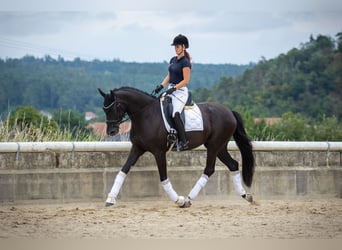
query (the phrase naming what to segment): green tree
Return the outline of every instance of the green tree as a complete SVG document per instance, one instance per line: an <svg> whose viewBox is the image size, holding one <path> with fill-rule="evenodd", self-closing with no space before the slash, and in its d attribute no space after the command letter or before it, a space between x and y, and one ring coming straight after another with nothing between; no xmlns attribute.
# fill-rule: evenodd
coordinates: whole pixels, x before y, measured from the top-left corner
<svg viewBox="0 0 342 250"><path fill-rule="evenodd" d="M0 139L3 141L36 141L55 140L58 136L59 128L56 122L47 118L46 116L40 114L36 109L31 106L18 107L14 112L9 114L6 124L1 128Z"/></svg>
<svg viewBox="0 0 342 250"><path fill-rule="evenodd" d="M342 141L342 124L340 124L335 116L331 117L329 117L323 116L321 120L320 121L318 120L311 125L313 132L314 130L314 136L315 134L314 140L319 141Z"/></svg>
<svg viewBox="0 0 342 250"><path fill-rule="evenodd" d="M63 110L61 109L53 113L53 120L57 122L61 130L67 130L74 133L78 132L86 127L86 123L84 115L83 115L72 110Z"/></svg>
<svg viewBox="0 0 342 250"><path fill-rule="evenodd" d="M31 106L23 106L25 107L20 107L15 110L16 111L11 114L10 114L8 118L9 126L13 127L17 126L21 129L23 129L27 127L32 127L44 129L58 129L58 126L56 122L52 120L50 120L45 116L40 114L38 110L37 110Z"/></svg>
<svg viewBox="0 0 342 250"><path fill-rule="evenodd" d="M336 35L337 39L338 49L338 51L342 53L342 32L338 32Z"/></svg>
<svg viewBox="0 0 342 250"><path fill-rule="evenodd" d="M309 141L313 140L314 136L314 131L313 131L309 129L308 128L309 121L305 118L304 118L299 114L295 114L291 112L286 112L288 113L283 114L281 121L281 122L276 123L271 126L270 129L271 130L275 140L281 140L304 141Z"/></svg>
<svg viewBox="0 0 342 250"><path fill-rule="evenodd" d="M297 113L309 118L318 118L324 114L327 116L336 116L338 120L342 120L342 102L340 101L342 97L342 53L336 49L335 41L331 38L326 36L319 35L316 37L311 36L309 41L301 45L299 49L291 49L288 53L280 55L273 59L267 60L264 58L252 68L247 70L240 76L233 78L222 77L218 83L208 90L207 97L212 101L222 103L234 108L241 106L247 107L254 117L278 117L287 112Z"/></svg>

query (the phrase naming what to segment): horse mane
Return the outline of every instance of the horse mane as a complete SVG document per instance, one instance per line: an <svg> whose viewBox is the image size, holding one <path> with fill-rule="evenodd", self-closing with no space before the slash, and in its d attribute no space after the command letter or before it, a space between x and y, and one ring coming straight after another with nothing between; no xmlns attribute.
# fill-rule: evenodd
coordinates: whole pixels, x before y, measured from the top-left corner
<svg viewBox="0 0 342 250"><path fill-rule="evenodd" d="M113 89L114 93L116 91L125 90L137 92L145 95L152 98L157 99L158 99L157 97L151 94L146 93L145 91L132 87L126 86L122 86L124 87L121 87L117 89Z"/></svg>

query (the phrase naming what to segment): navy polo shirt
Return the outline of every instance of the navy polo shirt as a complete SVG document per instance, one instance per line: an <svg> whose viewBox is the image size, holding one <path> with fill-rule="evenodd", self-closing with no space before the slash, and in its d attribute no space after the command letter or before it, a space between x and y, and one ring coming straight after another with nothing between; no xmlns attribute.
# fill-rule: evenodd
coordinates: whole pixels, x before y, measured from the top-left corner
<svg viewBox="0 0 342 250"><path fill-rule="evenodd" d="M169 68L170 83L177 84L183 80L183 68L186 67L190 67L191 69L191 64L189 60L186 56L181 57L178 61L177 56L176 56L172 58L171 57Z"/></svg>

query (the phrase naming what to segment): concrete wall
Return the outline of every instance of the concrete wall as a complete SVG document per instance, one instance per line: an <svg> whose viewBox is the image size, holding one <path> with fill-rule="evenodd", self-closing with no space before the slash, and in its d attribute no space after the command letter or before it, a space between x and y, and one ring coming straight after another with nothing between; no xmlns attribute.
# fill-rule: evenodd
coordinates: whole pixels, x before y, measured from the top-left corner
<svg viewBox="0 0 342 250"><path fill-rule="evenodd" d="M99 149L95 151L65 152L61 150L37 150L33 152L16 152L9 150L0 152L0 203L70 202L77 201L103 201L112 186L114 177L126 160L129 151L121 148L114 152ZM255 150L256 164L255 176L251 192L259 199L281 198L316 197L342 197L342 174L341 149L317 150L276 150L259 148ZM161 186L158 173L154 159L150 153L146 153L139 160L127 177L118 199L125 200L152 199L168 199ZM179 195L187 195L203 171L206 160L206 152L202 149L193 151L176 153L169 153L167 158L169 178ZM233 189L228 169L218 160L216 164L216 171L200 194L199 199L204 199L219 195L228 198L238 198ZM233 148L230 152L234 158L240 161L240 152Z"/></svg>

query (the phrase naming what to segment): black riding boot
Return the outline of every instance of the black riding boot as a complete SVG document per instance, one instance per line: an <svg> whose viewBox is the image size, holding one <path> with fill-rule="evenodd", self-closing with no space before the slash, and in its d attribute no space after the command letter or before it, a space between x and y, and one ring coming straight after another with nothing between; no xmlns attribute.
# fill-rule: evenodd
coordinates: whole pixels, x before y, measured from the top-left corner
<svg viewBox="0 0 342 250"><path fill-rule="evenodd" d="M177 113L175 113L174 121L176 129L177 129L179 141L179 150L182 151L188 149L188 145L189 141L186 139L186 135L184 125L180 117L180 115L177 111Z"/></svg>

